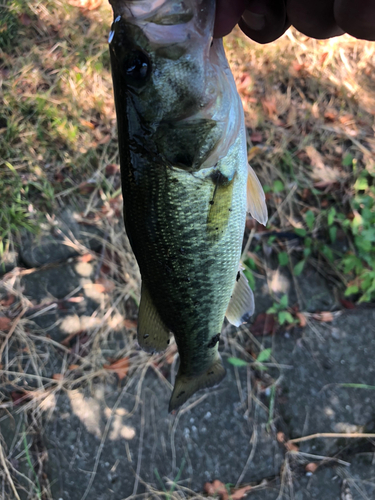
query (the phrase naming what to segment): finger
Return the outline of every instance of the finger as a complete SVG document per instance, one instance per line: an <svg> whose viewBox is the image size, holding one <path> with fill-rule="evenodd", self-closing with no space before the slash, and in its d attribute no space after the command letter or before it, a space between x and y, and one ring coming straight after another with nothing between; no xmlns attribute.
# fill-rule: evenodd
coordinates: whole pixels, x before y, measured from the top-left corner
<svg viewBox="0 0 375 500"><path fill-rule="evenodd" d="M337 24L334 15L334 0L317 0L311 1L291 0L287 0L287 15L292 25L299 31L308 36L318 39L330 38L331 37L343 34L344 32Z"/></svg>
<svg viewBox="0 0 375 500"><path fill-rule="evenodd" d="M375 41L375 0L356 0L354 3L353 0L336 0L334 6L334 15L337 23L344 31L357 38Z"/></svg>
<svg viewBox="0 0 375 500"><path fill-rule="evenodd" d="M231 31L238 22L246 6L246 0L233 0L229 2L226 0L216 0L216 16L214 30L214 37L222 37L226 35L231 32Z"/></svg>
<svg viewBox="0 0 375 500"><path fill-rule="evenodd" d="M249 37L259 43L267 43L273 41L282 35L290 25L289 21L287 18L285 4L284 0L250 0L247 5L246 9L239 23L241 30Z"/></svg>

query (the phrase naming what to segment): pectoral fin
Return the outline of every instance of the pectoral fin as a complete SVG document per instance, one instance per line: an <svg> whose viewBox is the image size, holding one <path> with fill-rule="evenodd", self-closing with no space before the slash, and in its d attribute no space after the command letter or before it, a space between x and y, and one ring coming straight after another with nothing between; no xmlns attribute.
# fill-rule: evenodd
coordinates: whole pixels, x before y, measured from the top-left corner
<svg viewBox="0 0 375 500"><path fill-rule="evenodd" d="M226 313L226 317L229 322L235 326L239 326L250 318L254 312L254 296L247 279L243 272L239 269L237 276L236 282Z"/></svg>
<svg viewBox="0 0 375 500"><path fill-rule="evenodd" d="M263 189L259 180L256 174L250 165L248 165L247 193L247 209L248 213L260 223L264 225L267 225L268 213L267 208L265 200L265 195Z"/></svg>
<svg viewBox="0 0 375 500"><path fill-rule="evenodd" d="M178 408L183 404L196 392L201 389L208 388L219 384L226 374L226 371L219 353L217 352L212 364L208 369L198 376L194 377L189 377L185 376L180 372L181 368L179 369L170 401L169 406L169 412L170 412Z"/></svg>
<svg viewBox="0 0 375 500"><path fill-rule="evenodd" d="M138 334L138 342L141 348L147 352L158 352L163 351L168 347L170 335L169 330L162 321L152 301L145 283L142 283L141 294L141 300L139 310L137 336Z"/></svg>

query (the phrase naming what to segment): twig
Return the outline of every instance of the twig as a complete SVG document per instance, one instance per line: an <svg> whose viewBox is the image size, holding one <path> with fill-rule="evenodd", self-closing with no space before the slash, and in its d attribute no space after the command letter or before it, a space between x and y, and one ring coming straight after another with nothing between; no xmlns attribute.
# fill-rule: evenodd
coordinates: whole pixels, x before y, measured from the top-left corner
<svg viewBox="0 0 375 500"><path fill-rule="evenodd" d="M8 468L6 464L3 448L0 442L0 460L3 468L8 479L10 485L17 500L20 500L20 498L14 484L13 480L11 476Z"/></svg>
<svg viewBox="0 0 375 500"><path fill-rule="evenodd" d="M291 443L295 443L302 442L318 438L371 438L375 439L375 433L363 433L358 432L354 433L318 433L292 439L287 442Z"/></svg>
<svg viewBox="0 0 375 500"><path fill-rule="evenodd" d="M19 322L25 313L27 309L22 309L21 313L17 316L13 322L11 327L5 338L5 339L0 348L0 360L2 357L2 355L5 348L10 338L13 334Z"/></svg>
<svg viewBox="0 0 375 500"><path fill-rule="evenodd" d="M137 461L136 474L133 490L133 495L136 495L138 487L139 482L139 478L142 460L143 442L144 435L145 421L145 414L144 416L145 409L145 405L144 401L142 401L141 412L141 426L139 443L138 452L138 457Z"/></svg>

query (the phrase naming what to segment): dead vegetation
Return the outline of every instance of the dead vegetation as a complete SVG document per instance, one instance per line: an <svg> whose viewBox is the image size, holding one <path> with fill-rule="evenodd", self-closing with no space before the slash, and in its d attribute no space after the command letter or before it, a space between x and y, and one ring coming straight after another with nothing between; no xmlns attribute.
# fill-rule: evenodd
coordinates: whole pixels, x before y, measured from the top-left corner
<svg viewBox="0 0 375 500"><path fill-rule="evenodd" d="M38 439L42 416L52 412L57 393L108 379L127 382L133 374L142 375L150 367L169 390L169 378L175 371L176 349L173 343L166 353L151 359L135 346L136 313L140 282L138 270L119 221L122 202L120 189L115 116L106 39L112 14L107 3L49 0L45 2L14 0L0 6L0 257L5 268L12 252L17 252L21 228L37 231L41 223L58 228L55 216L67 206L75 207L79 223L91 224L101 230L101 252L94 252L72 237L63 242L78 252L71 262L77 279L75 288L63 297L46 296L38 300L26 291L25 277L51 268L26 268L20 260L3 275L0 287L0 422L15 414L12 439L0 440L1 496L12 495L16 498L53 498L44 471L45 451ZM310 322L331 322L339 311L306 312L299 303L289 304L275 284L275 269L269 268L272 259L298 277L307 263L332 280L343 308L356 308L358 300L371 301L375 293L375 268L371 247L366 260L366 244L375 240L374 215L375 140L374 135L375 97L375 45L345 36L326 41L314 41L290 30L278 42L260 47L236 31L226 39L225 45L246 113L250 161L265 186L271 219L266 230L249 219L244 259L251 284L267 283L274 292L274 309L255 319L254 330L224 336L225 355L242 361L261 372L257 388L263 391L276 389L279 365L255 336L274 333L279 328L303 327ZM149 498L204 498L168 478L163 492L146 484ZM205 494L238 500L261 485L228 487L219 482L206 485ZM288 453L281 476L283 485L292 483L290 463L298 455L307 472L314 473L311 457L304 457L283 437ZM76 307L94 302L94 312L87 314L77 313ZM57 320L44 327L37 320L55 312ZM248 335L252 335L253 352L244 349ZM260 394L250 387L249 400ZM53 338L57 328L63 338ZM269 426L274 418L269 406Z"/></svg>

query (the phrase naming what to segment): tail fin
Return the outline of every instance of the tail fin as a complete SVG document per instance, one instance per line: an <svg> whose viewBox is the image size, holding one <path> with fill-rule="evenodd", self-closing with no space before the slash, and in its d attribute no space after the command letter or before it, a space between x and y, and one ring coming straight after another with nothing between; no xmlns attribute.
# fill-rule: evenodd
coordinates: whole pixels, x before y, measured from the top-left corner
<svg viewBox="0 0 375 500"><path fill-rule="evenodd" d="M170 412L178 408L183 404L196 392L201 389L211 387L219 384L226 375L226 371L219 353L217 353L217 357L215 357L211 366L201 374L195 377L187 377L181 373L181 365L178 372L169 405L169 412Z"/></svg>

